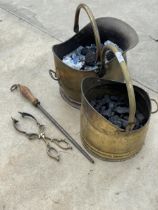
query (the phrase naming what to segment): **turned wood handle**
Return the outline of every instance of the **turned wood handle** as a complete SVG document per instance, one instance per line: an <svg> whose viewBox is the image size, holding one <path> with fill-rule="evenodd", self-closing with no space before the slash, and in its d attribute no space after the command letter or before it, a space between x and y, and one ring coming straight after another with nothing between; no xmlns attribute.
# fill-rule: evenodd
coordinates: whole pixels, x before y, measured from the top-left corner
<svg viewBox="0 0 158 210"><path fill-rule="evenodd" d="M19 85L19 89L22 95L27 99L35 106L37 106L38 103L39 105L39 103L38 99L34 97L34 96L28 87L21 85Z"/></svg>
<svg viewBox="0 0 158 210"><path fill-rule="evenodd" d="M35 106L38 106L36 105L40 104L39 100L35 97L34 96L28 87L24 86L25 85L16 84L11 87L11 91L12 91L18 88L19 87L20 92L22 95L23 96L28 100Z"/></svg>

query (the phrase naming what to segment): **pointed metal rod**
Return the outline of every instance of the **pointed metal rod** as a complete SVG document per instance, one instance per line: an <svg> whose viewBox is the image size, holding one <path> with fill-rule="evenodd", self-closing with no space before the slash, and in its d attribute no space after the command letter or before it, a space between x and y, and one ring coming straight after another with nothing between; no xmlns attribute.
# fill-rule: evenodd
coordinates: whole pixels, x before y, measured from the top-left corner
<svg viewBox="0 0 158 210"><path fill-rule="evenodd" d="M40 101L36 98L35 98L29 89L25 86L18 84L13 85L10 89L12 91L13 91L18 88L19 88L20 92L22 95L23 96L27 99L36 107L53 123L56 128L58 128L63 135L80 151L91 163L94 163L94 161L84 149L77 143L75 139L71 137L69 133L52 117L40 104Z"/></svg>

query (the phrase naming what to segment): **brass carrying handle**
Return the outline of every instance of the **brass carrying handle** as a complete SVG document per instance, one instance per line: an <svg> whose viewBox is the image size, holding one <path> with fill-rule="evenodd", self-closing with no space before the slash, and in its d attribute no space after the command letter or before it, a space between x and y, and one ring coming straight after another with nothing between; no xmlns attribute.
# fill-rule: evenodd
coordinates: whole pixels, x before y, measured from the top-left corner
<svg viewBox="0 0 158 210"><path fill-rule="evenodd" d="M94 34L96 46L96 62L99 59L101 59L101 42L99 33L98 29L97 24L94 17L92 12L89 7L85 4L79 4L76 10L75 16L74 27L74 32L77 33L79 32L79 16L81 8L83 8L86 12L90 20L90 24L91 23Z"/></svg>
<svg viewBox="0 0 158 210"><path fill-rule="evenodd" d="M109 45L103 47L102 52L102 62L104 62L105 57L105 53L107 49L110 49L115 55L121 67L122 72L126 83L127 90L129 102L129 112L128 123L126 127L126 131L130 131L134 128L135 122L136 104L134 89L132 84L132 80L131 80L129 72L125 61L123 57L121 52L118 51L117 47L114 46L109 44Z"/></svg>
<svg viewBox="0 0 158 210"><path fill-rule="evenodd" d="M50 69L49 72L50 77L54 80L57 81L59 81L59 76L58 78L56 72Z"/></svg>

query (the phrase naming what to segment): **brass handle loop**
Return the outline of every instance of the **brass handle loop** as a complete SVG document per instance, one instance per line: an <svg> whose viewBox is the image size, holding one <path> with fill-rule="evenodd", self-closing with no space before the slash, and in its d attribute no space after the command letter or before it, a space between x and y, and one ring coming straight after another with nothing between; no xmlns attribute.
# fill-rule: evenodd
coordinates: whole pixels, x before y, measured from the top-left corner
<svg viewBox="0 0 158 210"><path fill-rule="evenodd" d="M127 90L129 102L129 112L128 123L126 127L126 131L130 131L134 128L135 122L136 104L134 89L132 84L132 80L131 80L129 72L125 61L123 57L121 52L118 51L117 47L114 46L109 44L110 45L106 45L108 46L103 47L102 52L102 63L105 58L105 53L107 49L110 49L115 55L121 67L122 72L126 83Z"/></svg>
<svg viewBox="0 0 158 210"><path fill-rule="evenodd" d="M57 77L56 72L51 69L50 68L49 73L50 76L53 80L58 81L59 81L59 77Z"/></svg>
<svg viewBox="0 0 158 210"><path fill-rule="evenodd" d="M101 59L101 44L99 32L97 25L97 24L94 17L92 12L89 7L85 4L79 4L76 10L75 16L74 27L74 32L77 33L79 32L79 16L81 8L85 10L90 20L90 24L91 23L94 34L96 46L96 62L99 59Z"/></svg>
<svg viewBox="0 0 158 210"><path fill-rule="evenodd" d="M158 112L158 103L155 99L151 98L150 100L154 102L156 105L156 110L152 111L151 113L153 114L157 112Z"/></svg>

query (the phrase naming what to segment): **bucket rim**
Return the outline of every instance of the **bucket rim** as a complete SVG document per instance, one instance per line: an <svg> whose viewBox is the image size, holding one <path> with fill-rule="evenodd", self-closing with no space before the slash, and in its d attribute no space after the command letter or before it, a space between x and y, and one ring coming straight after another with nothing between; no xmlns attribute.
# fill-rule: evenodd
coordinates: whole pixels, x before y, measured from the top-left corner
<svg viewBox="0 0 158 210"><path fill-rule="evenodd" d="M122 55L126 57L126 52L131 49L135 47L139 41L139 39L137 33L134 28L127 23L120 19L113 17L98 17L100 18L96 18L95 20L98 26L98 30L100 28L99 25L100 23L102 26L103 22L106 26L106 21L107 21L109 25L110 22L110 27L112 28L116 26L120 29L119 33L124 33L124 40L126 36L127 40L129 40L129 46L127 49L123 50ZM52 50L53 54L62 64L68 68L73 71L84 72L88 73L89 72L93 72L97 74L99 71L99 67L95 69L91 70L87 70L85 69L82 71L71 67L63 62L62 58L59 57L58 53L56 53L56 48L63 46L76 38L78 38L79 34L82 34L85 29L90 26L91 23L87 23L77 34L75 34L71 37L65 41L62 42L54 45L52 46ZM105 64L109 65L115 60L116 62L116 58L115 56ZM130 34L129 32L130 29ZM126 58L125 59L126 61Z"/></svg>
<svg viewBox="0 0 158 210"><path fill-rule="evenodd" d="M102 81L106 82L113 84L120 84L127 85L123 82L120 82L112 80L108 80L100 78L88 77L86 77L82 80L81 85L81 93L82 95L81 106L83 105L83 101L82 100L84 99L92 111L93 110L100 118L100 119L105 121L105 122L110 124L113 128L117 129L117 131L127 133L134 133L143 129L148 123L150 119L151 113L151 103L149 95L145 90L140 87L139 87L135 85L133 85L134 89L134 90L138 88L141 91L147 96L150 104L150 110L149 115L147 120L143 126L137 129L133 130L127 131L124 129L120 128L116 125L111 122L100 114L89 102L85 95L83 88L83 84L87 81L85 80L90 80L92 79L98 81Z"/></svg>

